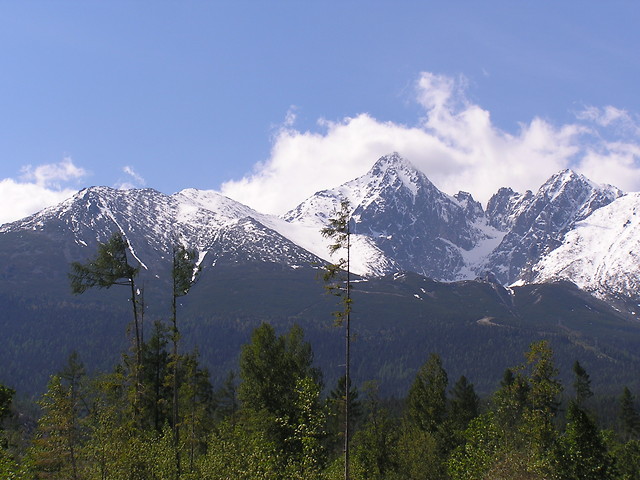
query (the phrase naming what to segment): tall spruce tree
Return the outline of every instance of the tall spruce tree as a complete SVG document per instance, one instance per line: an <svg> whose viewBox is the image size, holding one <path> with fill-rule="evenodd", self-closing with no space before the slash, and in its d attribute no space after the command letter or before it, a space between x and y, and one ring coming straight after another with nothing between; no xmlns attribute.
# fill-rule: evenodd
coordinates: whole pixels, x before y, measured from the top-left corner
<svg viewBox="0 0 640 480"><path fill-rule="evenodd" d="M299 382L308 378L321 388L320 371L313 366L313 354L310 344L304 340L302 329L295 324L288 333L278 336L272 326L265 323L253 331L250 344L243 345L240 358L240 377L242 381L238 388L238 393L245 419L249 418L254 427L265 432L270 440L275 444L283 459L289 459L301 454L300 445L289 440L295 437L295 431L299 426L295 420L300 414Z"/></svg>
<svg viewBox="0 0 640 480"><path fill-rule="evenodd" d="M177 304L178 298L187 294L195 282L199 271L196 265L197 253L196 249L187 249L183 245L173 246L172 265L172 332L171 337L173 345L173 349L171 362L172 366L172 423L174 439L174 446L176 454L176 478L179 478L181 471L180 448L179 449L180 437L180 425L178 391L178 382L179 361L178 344L180 336L177 319Z"/></svg>
<svg viewBox="0 0 640 480"><path fill-rule="evenodd" d="M327 284L326 289L341 298L341 308L334 313L336 324L345 327L345 385L351 385L350 369L351 363L351 313L352 308L350 259L351 235L350 225L351 221L350 201L343 199L340 204L340 208L329 220L329 225L321 230L321 234L332 241L329 247L330 255L340 252L344 252L345 256L340 258L336 263L326 265L324 279ZM345 390L344 413L344 480L350 480L350 463L349 459L350 451L350 407L351 403L349 388Z"/></svg>
<svg viewBox="0 0 640 480"><path fill-rule="evenodd" d="M480 400L474 389L473 384L469 383L465 376L461 376L451 390L451 398L449 404L450 417L453 428L459 431L465 430L471 420L479 415L480 405Z"/></svg>
<svg viewBox="0 0 640 480"><path fill-rule="evenodd" d="M567 425L565 434L561 437L558 446L560 454L556 462L555 472L560 479L575 480L606 480L615 478L614 473L613 459L608 452L605 441L595 422L581 406L573 399L569 404L567 415Z"/></svg>
<svg viewBox="0 0 640 480"><path fill-rule="evenodd" d="M629 388L625 385L620 401L619 416L623 438L626 441L633 439L637 439L640 435L640 416L636 408L635 402L635 398L632 394Z"/></svg>
<svg viewBox="0 0 640 480"><path fill-rule="evenodd" d="M591 382L589 375L576 359L573 367L574 377L574 381L573 385L575 392L575 401L578 407L582 407L589 398L593 396L593 393L590 388Z"/></svg>
<svg viewBox="0 0 640 480"><path fill-rule="evenodd" d="M446 390L448 382L447 374L442 365L441 357L433 352L420 368L410 389L407 402L409 416L412 422L422 430L434 434L445 419L447 411L447 405Z"/></svg>

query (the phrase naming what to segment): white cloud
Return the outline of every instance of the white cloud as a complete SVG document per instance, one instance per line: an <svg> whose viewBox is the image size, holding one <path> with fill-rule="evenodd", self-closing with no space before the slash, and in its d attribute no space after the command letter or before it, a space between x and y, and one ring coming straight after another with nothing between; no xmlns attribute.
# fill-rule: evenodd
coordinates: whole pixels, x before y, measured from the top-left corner
<svg viewBox="0 0 640 480"><path fill-rule="evenodd" d="M622 133L628 131L637 135L640 134L640 128L632 116L627 111L611 106L607 106L603 108L599 108L594 106L588 106L582 111L577 113L576 117L580 120L592 122L601 127L610 127L614 126L618 128L618 133Z"/></svg>
<svg viewBox="0 0 640 480"><path fill-rule="evenodd" d="M599 149L588 149L581 161L580 168L581 172L590 178L595 179L599 182L614 185L626 191L638 191L640 188L640 170L638 166L638 159L640 159L640 145L631 143L621 142L607 142Z"/></svg>
<svg viewBox="0 0 640 480"><path fill-rule="evenodd" d="M78 190L64 185L82 178L87 174L85 170L75 165L71 158L64 158L60 163L41 165L34 167L30 165L22 168L19 180L8 178L0 180L0 224L14 221L34 213L44 208L58 203L72 196Z"/></svg>
<svg viewBox="0 0 640 480"><path fill-rule="evenodd" d="M450 194L465 189L484 204L501 186L509 186L519 191L535 190L551 175L564 168L572 168L601 183L612 183L628 190L640 190L640 174L637 136L622 143L611 142L604 127L623 124L628 135L634 122L627 112L609 106L602 109L589 108L579 114L575 123L557 126L537 117L520 125L515 133L506 132L493 125L489 112L469 101L466 96L467 81L464 77L456 78L423 72L416 83L416 102L424 108L424 116L411 126L377 120L366 113L336 121L319 120L317 132L294 130L290 115L274 136L270 158L256 165L252 174L240 180L227 182L222 187L222 193L264 212L283 213L317 191L335 186L365 173L380 156L396 150L424 172L436 186Z"/></svg>
<svg viewBox="0 0 640 480"><path fill-rule="evenodd" d="M295 123L297 116L296 112L297 108L295 105L291 105L288 110L286 114L285 119L283 124L283 128L292 128Z"/></svg>
<svg viewBox="0 0 640 480"><path fill-rule="evenodd" d="M144 178L135 171L133 167L129 166L124 166L122 170L128 177L126 180L119 180L114 187L121 190L125 190L143 187L146 186L146 182Z"/></svg>
<svg viewBox="0 0 640 480"><path fill-rule="evenodd" d="M74 165L71 157L65 157L62 161L56 164L50 164L40 165L34 168L32 165L27 165L21 169L22 174L21 179L28 183L32 183L38 186L46 188L52 188L59 189L62 182L67 182L76 179L81 178L86 175L86 171L83 169Z"/></svg>

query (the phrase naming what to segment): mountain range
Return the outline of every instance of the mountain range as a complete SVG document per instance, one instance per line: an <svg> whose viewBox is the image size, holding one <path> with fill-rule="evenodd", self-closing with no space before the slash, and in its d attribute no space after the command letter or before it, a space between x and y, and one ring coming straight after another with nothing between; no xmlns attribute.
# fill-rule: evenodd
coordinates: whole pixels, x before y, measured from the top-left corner
<svg viewBox="0 0 640 480"><path fill-rule="evenodd" d="M568 169L548 179L536 192L517 193L505 186L492 196L485 208L466 191L448 196L407 160L395 153L379 158L365 175L332 189L320 191L282 216L266 215L215 192L189 189L168 196L152 189L117 190L106 187L88 187L62 203L15 222L0 226L0 294L5 310L2 329L20 354L35 355L27 340L44 336L34 312L74 318L96 310L104 313L102 325L115 323L123 313L109 307L120 293L92 292L82 298L70 296L67 275L71 261L86 261L113 232L119 232L128 240L131 259L139 264L150 316L160 318L166 308L172 246L179 243L198 250L201 280L184 304L192 342L218 336L223 331L240 342L247 327L231 327L233 318L239 323L310 321L317 338L336 335L326 331L321 319L331 313L331 300L322 295L322 284L314 279L321 264L336 260L329 255L328 240L319 233L344 200L349 200L352 236L349 266L357 279L362 308L371 303L371 323L364 331L374 346L402 322L393 317L394 328L381 322L380 310L410 313L415 321L429 311L439 319L450 318L448 310L467 317L451 304L456 296L470 299L467 322L486 331L519 329L517 344L525 347L528 333L553 334L599 358L609 358L618 363L639 360L615 339L615 330L632 330L625 342L636 338L635 314L640 300L637 295L640 277L637 259L640 223L640 194L626 194L613 186L597 184ZM548 319L523 327L525 297L544 305L561 304L551 315L554 328L541 327ZM599 348L592 329L578 323L569 328L558 316L560 312L592 312L602 329ZM414 359L387 359L376 374L390 380L401 378L419 363ZM436 298L435 290L445 291L449 303L427 308L423 306ZM220 349L198 347L232 368L234 361L220 358ZM31 331L16 329L16 318L33 326ZM14 359L9 379L19 375L20 366ZM379 373L393 364L404 373ZM370 298L387 298L384 308ZM319 356L329 362L329 350L321 350ZM56 346L61 353L73 339ZM105 337L116 339L111 329Z"/></svg>

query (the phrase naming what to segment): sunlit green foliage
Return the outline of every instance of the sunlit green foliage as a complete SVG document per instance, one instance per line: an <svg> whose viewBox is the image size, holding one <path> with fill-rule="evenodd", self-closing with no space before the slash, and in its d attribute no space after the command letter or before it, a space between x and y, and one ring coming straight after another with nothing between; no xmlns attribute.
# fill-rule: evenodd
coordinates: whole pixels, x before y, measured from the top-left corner
<svg viewBox="0 0 640 480"><path fill-rule="evenodd" d="M240 353L240 371L238 380L232 373L214 395L207 370L200 366L197 352L180 355L177 379L181 435L177 444L173 420L171 329L159 323L143 348L140 408L135 416L131 399L136 390L131 372L135 361L127 353L110 373L88 376L77 355L71 355L65 368L50 378L49 387L40 400L41 414L27 450L0 448L0 479L71 479L194 480L198 479L335 480L344 478L344 463L340 449L342 431L331 425L347 385L344 380L332 391L323 393L320 371L313 365L313 351L298 326L279 335L268 323L258 327ZM394 403L380 397L374 381L361 386L361 398L357 403L353 387L351 398L362 412L361 420L355 423L349 474L350 480L487 480L491 479L618 480L640 478L640 443L636 437L638 416L633 395L626 387L619 402L621 422L616 432L602 431L591 410L589 375L577 362L574 367L576 395L561 405L561 386L551 350L546 342L532 343L522 363L507 370L495 394L482 403L468 379L463 375L449 390L448 377L439 355L432 354L417 372L406 399ZM8 418L14 391L2 386L3 417Z"/></svg>

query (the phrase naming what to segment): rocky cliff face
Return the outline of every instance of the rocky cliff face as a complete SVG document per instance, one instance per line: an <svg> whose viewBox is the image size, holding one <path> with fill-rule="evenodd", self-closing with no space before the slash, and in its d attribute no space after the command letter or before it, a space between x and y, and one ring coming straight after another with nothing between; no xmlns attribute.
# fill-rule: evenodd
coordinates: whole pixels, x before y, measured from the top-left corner
<svg viewBox="0 0 640 480"><path fill-rule="evenodd" d="M561 261L545 262L562 245L563 258L568 258L567 249L579 257L586 246L580 241L570 248L566 241L578 226L582 232L591 215L612 203L627 214L632 207L621 201L622 192L614 187L596 185L583 176L567 170L555 174L536 192L515 193L511 188L501 188L488 202L486 210L466 191L451 196L440 191L426 176L396 152L380 158L366 174L335 188L318 192L282 217L262 214L215 192L190 189L169 196L151 189L121 191L105 187L87 188L61 204L0 228L0 246L9 250L0 254L8 261L3 270L19 272L11 263L17 254L11 252L9 239L22 234L22 264L28 264L30 255L42 266L47 256L62 256L61 261L83 260L93 254L97 243L105 241L114 231L119 231L128 239L132 256L144 269L161 277L167 275L167 261L173 244L179 242L199 251L204 268L220 261L279 263L290 268L330 261L328 240L319 235L344 198L350 202L352 234L351 267L354 273L367 276L379 276L394 272L411 271L442 281L470 279L490 273L502 284L536 281L554 277L573 281L586 275L574 261L574 268L560 270ZM632 282L614 288L601 277L597 288L619 291L631 288ZM638 271L637 263L620 261L619 269ZM51 247L28 246L45 238Z"/></svg>
<svg viewBox="0 0 640 480"><path fill-rule="evenodd" d="M572 229L577 222L587 217L597 209L612 202L623 194L616 187L596 185L585 177L570 170L565 170L553 176L542 186L535 195L529 191L521 195L503 187L488 203L487 214L489 223L495 227L507 232L499 246L490 255L486 264L486 269L494 273L501 283L511 283L526 276L531 267L543 257L560 245L566 233Z"/></svg>

